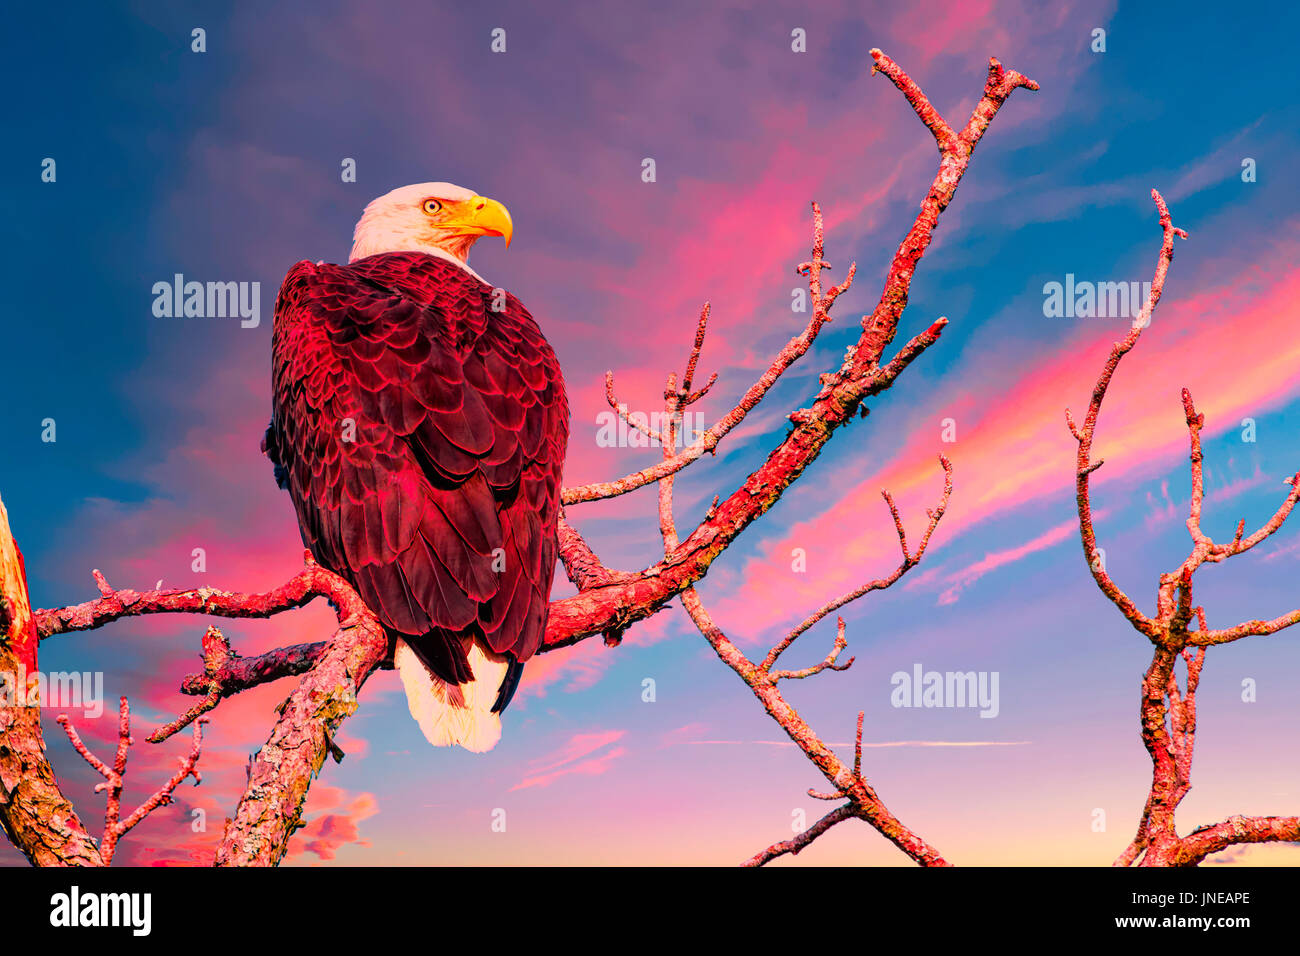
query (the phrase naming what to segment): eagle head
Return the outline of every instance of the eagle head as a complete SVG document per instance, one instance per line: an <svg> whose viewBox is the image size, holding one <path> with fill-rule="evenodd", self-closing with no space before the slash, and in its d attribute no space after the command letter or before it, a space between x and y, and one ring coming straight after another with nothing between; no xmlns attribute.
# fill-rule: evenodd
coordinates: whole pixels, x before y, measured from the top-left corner
<svg viewBox="0 0 1300 956"><path fill-rule="evenodd" d="M501 203L454 184L443 182L430 182L399 187L375 199L367 205L355 229L350 261L381 253L408 251L424 252L466 264L470 248L480 236L501 236L509 246L512 233L512 222L509 212Z"/></svg>

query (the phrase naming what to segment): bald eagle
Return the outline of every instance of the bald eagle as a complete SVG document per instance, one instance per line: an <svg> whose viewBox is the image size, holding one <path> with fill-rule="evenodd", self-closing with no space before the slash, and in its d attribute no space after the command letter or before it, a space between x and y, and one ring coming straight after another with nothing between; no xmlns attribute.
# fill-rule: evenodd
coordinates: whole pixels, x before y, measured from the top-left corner
<svg viewBox="0 0 1300 956"><path fill-rule="evenodd" d="M276 303L273 336L273 417L263 445L280 486L291 493L304 543L319 564L349 580L386 628L412 715L431 744L485 752L500 738L500 716L518 686L523 665L542 644L556 559L561 476L568 435L568 405L559 363L531 315L514 296L482 279L467 263L469 249L481 235L511 239L513 223L504 205L456 185L436 182L400 187L369 203L356 227L348 265L300 262L287 273Z"/></svg>

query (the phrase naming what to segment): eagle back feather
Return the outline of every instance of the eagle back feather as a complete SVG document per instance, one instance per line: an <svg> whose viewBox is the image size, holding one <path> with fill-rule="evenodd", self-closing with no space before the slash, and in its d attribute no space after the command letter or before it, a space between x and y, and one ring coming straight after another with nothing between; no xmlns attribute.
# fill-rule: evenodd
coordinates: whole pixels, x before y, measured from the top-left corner
<svg viewBox="0 0 1300 956"><path fill-rule="evenodd" d="M495 289L451 262L419 252L373 255L346 265L297 263L285 277L276 306L273 336L273 416L265 447L294 502L304 542L319 563L348 579L390 632L442 683L458 686L476 680L472 657L509 663L494 696L493 713L508 704L521 666L542 644L556 559L560 483L568 429L568 407L559 362L529 313L512 294Z"/></svg>

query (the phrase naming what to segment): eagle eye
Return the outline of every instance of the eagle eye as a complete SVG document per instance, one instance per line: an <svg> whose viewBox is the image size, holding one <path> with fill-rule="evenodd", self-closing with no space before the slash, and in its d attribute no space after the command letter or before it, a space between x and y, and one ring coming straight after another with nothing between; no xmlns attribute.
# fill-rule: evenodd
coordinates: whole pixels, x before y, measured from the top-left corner
<svg viewBox="0 0 1300 956"><path fill-rule="evenodd" d="M442 206L441 202L435 199L427 199L422 203L422 208L425 213L429 215L435 215L441 210Z"/></svg>

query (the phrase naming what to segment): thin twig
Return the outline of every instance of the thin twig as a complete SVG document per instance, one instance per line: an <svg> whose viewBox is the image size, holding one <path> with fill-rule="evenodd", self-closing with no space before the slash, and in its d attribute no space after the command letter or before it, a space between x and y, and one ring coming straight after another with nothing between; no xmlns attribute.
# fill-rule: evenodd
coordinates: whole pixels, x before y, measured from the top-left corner
<svg viewBox="0 0 1300 956"><path fill-rule="evenodd" d="M100 853L105 866L110 865L120 839L154 810L171 803L173 792L186 778L192 776L198 786L202 777L197 769L202 747L202 725L208 719L200 716L194 724L192 749L186 757L181 758L178 771L133 812L124 819L121 818L121 800L129 748L134 742L130 732L129 700L124 696L120 698L119 723L119 737L113 767L109 767L91 753L79 736L67 715L62 713L57 718L74 748L107 782L95 786L96 792L108 790L104 835L100 845Z"/></svg>

